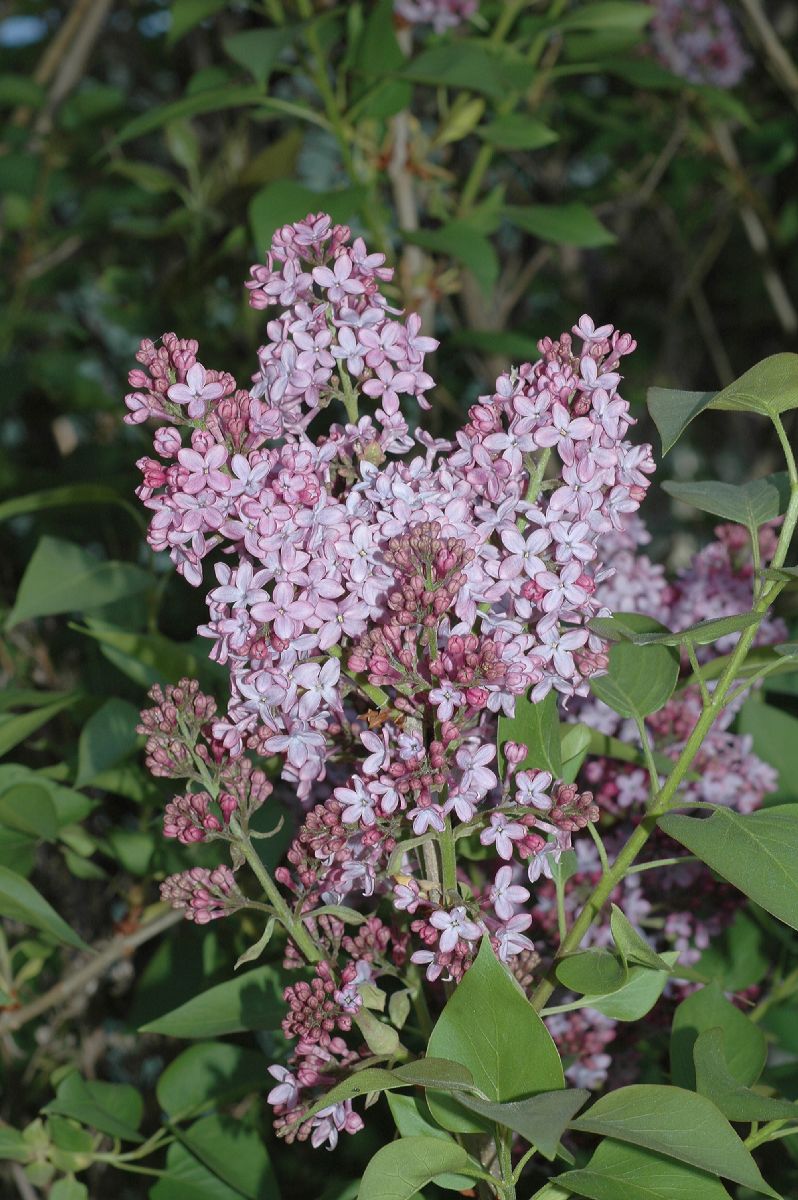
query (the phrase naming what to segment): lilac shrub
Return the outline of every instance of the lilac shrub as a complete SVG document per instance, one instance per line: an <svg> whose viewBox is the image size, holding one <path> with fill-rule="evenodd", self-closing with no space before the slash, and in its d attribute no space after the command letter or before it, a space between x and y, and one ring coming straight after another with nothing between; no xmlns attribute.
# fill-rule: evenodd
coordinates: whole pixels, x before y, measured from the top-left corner
<svg viewBox="0 0 798 1200"><path fill-rule="evenodd" d="M629 439L634 420L620 391L622 360L636 349L633 337L583 315L569 332L539 341L539 359L499 376L492 394L479 397L452 441L434 438L409 418L432 407L427 357L438 343L389 303L381 287L392 279L382 257L321 213L280 229L248 284L251 305L266 314L266 336L250 386L199 362L199 343L169 334L140 348L126 420L158 422L138 495L151 514L148 539L194 587L211 575L203 634L230 677L229 701L223 713L193 680L154 692L141 723L152 773L184 782L164 813L164 835L182 843L227 842L229 860L181 872L162 883L162 898L198 925L247 909L264 914L264 934L242 962L262 954L277 924L285 931L284 968L302 974L285 989L288 1060L272 1066L271 1103L278 1135L329 1147L361 1128L359 1071L410 1057L398 1038L412 1010L425 1038L444 999L488 970L519 983L547 1047L560 1046L572 1084L593 1089L607 1080L617 1020L583 1000L568 968L632 943L631 961L655 968L672 1001L693 985L666 979L673 962L692 963L733 917L740 900L713 905L707 869L691 858L654 877L665 836L655 825L681 786L681 803L756 811L776 780L731 724L751 684L739 675L747 650L784 641L786 629L767 609L783 583L762 583L762 562L781 568L798 511L794 500L782 532L766 522L752 550L738 527L729 526L672 581L642 552L648 538L637 514L655 468L650 446ZM270 872L256 849L276 773L295 831L283 860ZM583 740L573 766L561 754L570 730ZM238 873L247 864L262 889L251 896ZM499 1195L516 1195L508 1158ZM558 983L566 987L563 1004L543 1007ZM632 610L632 625L614 623L616 610ZM617 662L608 638L627 645ZM617 665L632 652L632 676ZM562 1086L558 1059L549 1087Z"/></svg>

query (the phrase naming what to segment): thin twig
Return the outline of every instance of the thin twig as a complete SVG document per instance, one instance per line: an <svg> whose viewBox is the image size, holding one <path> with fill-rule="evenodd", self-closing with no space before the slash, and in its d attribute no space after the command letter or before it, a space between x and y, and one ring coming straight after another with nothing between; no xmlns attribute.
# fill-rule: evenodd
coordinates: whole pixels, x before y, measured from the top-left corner
<svg viewBox="0 0 798 1200"><path fill-rule="evenodd" d="M0 1018L0 1036L14 1032L49 1009L66 1001L70 996L84 988L93 980L101 976L116 962L125 957L138 947L160 934L182 919L182 912L169 909L143 924L133 933L115 938L87 962L30 1003L18 1009L10 1011Z"/></svg>
<svg viewBox="0 0 798 1200"><path fill-rule="evenodd" d="M49 131L55 113L62 102L78 83L84 73L89 57L114 0L92 0L86 7L81 0L74 6L87 9L82 15L74 37L69 43L60 58L48 94L47 101L33 124L36 134L41 135Z"/></svg>
<svg viewBox="0 0 798 1200"><path fill-rule="evenodd" d="M25 1175L22 1166L18 1163L11 1163L10 1168L11 1174L16 1185L21 1200L39 1200L39 1194L33 1187Z"/></svg>
<svg viewBox="0 0 798 1200"><path fill-rule="evenodd" d="M798 69L786 49L784 43L772 26L759 0L740 0L741 5L760 42L769 69L774 78L786 93L794 106L798 109Z"/></svg>
<svg viewBox="0 0 798 1200"><path fill-rule="evenodd" d="M785 286L772 260L768 236L763 222L753 205L746 197L752 190L735 145L728 122L713 120L710 126L721 160L739 184L739 208L740 218L752 249L759 260L764 284L772 305L784 332L791 335L798 331L798 315Z"/></svg>

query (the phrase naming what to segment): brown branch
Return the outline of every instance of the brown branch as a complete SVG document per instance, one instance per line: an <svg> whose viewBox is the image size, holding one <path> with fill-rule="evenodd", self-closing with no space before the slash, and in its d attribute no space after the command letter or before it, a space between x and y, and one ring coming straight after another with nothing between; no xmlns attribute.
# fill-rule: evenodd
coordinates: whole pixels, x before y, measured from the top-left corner
<svg viewBox="0 0 798 1200"><path fill-rule="evenodd" d="M798 314L770 254L769 240L763 221L751 202L746 197L746 193L752 191L751 186L734 143L728 123L714 120L710 124L717 149L724 164L739 185L739 215L750 245L759 261L764 285L784 334L794 335L798 329Z"/></svg>
<svg viewBox="0 0 798 1200"><path fill-rule="evenodd" d="M783 42L769 21L760 0L740 0L741 5L760 44L770 72L778 84L785 92L794 106L798 110L798 69L786 49Z"/></svg>
<svg viewBox="0 0 798 1200"><path fill-rule="evenodd" d="M46 992L21 1008L9 1011L0 1017L0 1036L14 1032L49 1009L62 1004L71 996L105 973L113 964L129 955L132 951L171 927L182 919L183 912L167 909L143 924L131 934L115 938L89 960L71 974L66 976Z"/></svg>

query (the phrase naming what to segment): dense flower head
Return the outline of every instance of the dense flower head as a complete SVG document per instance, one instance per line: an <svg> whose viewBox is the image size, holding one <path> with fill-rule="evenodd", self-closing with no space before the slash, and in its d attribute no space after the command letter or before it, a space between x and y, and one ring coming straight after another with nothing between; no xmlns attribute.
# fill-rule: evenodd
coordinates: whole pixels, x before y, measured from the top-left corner
<svg viewBox="0 0 798 1200"><path fill-rule="evenodd" d="M235 881L235 877L229 867L222 865L211 870L197 866L185 872L167 877L161 885L161 899L176 909L183 910L186 919L198 924L204 924L232 913L244 906L246 902Z"/></svg>
<svg viewBox="0 0 798 1200"><path fill-rule="evenodd" d="M722 88L733 88L739 83L751 63L741 41L740 34L730 10L723 0L656 0L650 30L651 48L664 67L692 83L710 85Z"/></svg>

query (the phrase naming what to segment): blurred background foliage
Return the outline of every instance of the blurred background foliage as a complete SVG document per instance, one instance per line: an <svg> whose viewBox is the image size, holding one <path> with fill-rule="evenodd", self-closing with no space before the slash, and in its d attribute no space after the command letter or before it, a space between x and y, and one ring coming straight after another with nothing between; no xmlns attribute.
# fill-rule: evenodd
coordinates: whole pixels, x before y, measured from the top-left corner
<svg viewBox="0 0 798 1200"><path fill-rule="evenodd" d="M322 209L347 222L398 269L391 295L442 341L432 366L439 384L426 427L448 435L500 370L534 356L536 339L569 328L583 311L633 333L639 342L624 388L650 435L641 401L649 384L715 390L768 354L795 347L798 286L798 76L772 46L794 44L798 13L793 2L746 0L735 9L753 63L735 91L685 83L658 64L647 50L648 7L628 0L483 3L468 27L442 36L397 24L390 0L327 3L323 0L21 0L0 4L0 180L3 396L0 429L0 580L5 626L0 652L0 866L33 877L38 891L86 942L125 936L162 919L151 880L185 866L185 857L158 834L164 790L144 773L134 723L147 686L191 674L219 687L196 631L204 602L147 551L133 491L147 435L122 424L122 398L139 339L171 330L201 340L203 362L247 381L265 333L262 315L249 309L243 282L280 224ZM134 1029L223 978L254 932L243 923L239 930L181 930L136 959L121 953L96 995L84 988L45 1007L46 1021L5 1040L3 1117L29 1121L68 1068L147 1087L175 1051L154 1035L135 1040ZM740 479L779 468L767 431L726 415L696 424L665 465L664 477ZM42 910L20 916L35 932L0 944L0 1002L12 1013L52 986L77 950ZM677 534L662 492L648 504L647 518L672 561L685 560L707 527L698 515ZM319 1169L291 1153L284 1194L319 1194ZM331 1197L374 1149L372 1131L336 1160ZM146 1195L146 1185L99 1175L92 1195Z"/></svg>

